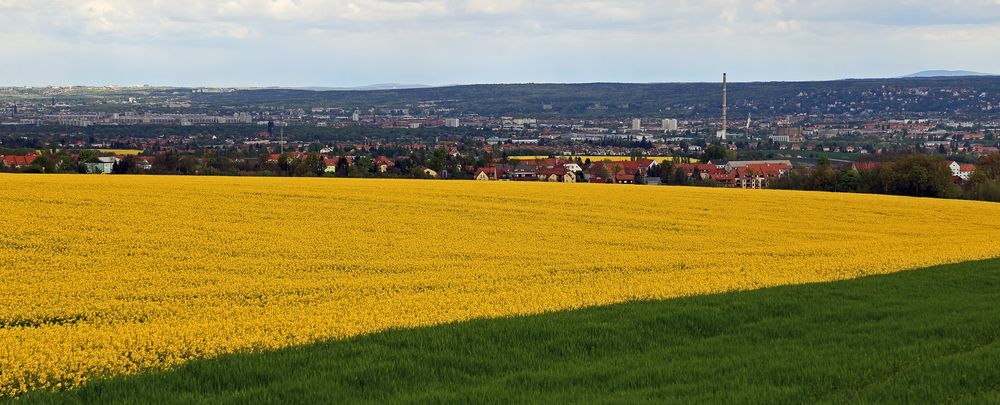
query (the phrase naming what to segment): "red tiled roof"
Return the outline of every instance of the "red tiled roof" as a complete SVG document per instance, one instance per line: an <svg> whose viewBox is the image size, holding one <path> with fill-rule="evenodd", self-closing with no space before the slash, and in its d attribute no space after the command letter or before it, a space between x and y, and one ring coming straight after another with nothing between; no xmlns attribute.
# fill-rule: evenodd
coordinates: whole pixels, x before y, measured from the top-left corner
<svg viewBox="0 0 1000 405"><path fill-rule="evenodd" d="M784 174L784 172L790 169L789 165L779 164L749 164L744 168L737 168L738 175L745 175L749 174L762 175L766 177L778 177Z"/></svg>
<svg viewBox="0 0 1000 405"><path fill-rule="evenodd" d="M323 164L327 167L337 166L339 163L341 158L339 157L334 157L332 158L327 158L323 159ZM353 162L353 158L349 157L345 157L347 165L348 164L352 164Z"/></svg>
<svg viewBox="0 0 1000 405"><path fill-rule="evenodd" d="M492 166L488 167L485 167L481 168L476 171L476 176L480 173L485 173L489 175L494 175L498 172L498 170L501 175L508 172L508 170L504 168L500 168Z"/></svg>
<svg viewBox="0 0 1000 405"><path fill-rule="evenodd" d="M13 167L30 166L37 157L36 155L31 154L23 156L0 156L0 161L3 161L4 165L8 167Z"/></svg>
<svg viewBox="0 0 1000 405"><path fill-rule="evenodd" d="M537 170L537 174L549 176L552 175L562 176L567 174L568 170L562 167L557 167L553 168L543 168Z"/></svg>

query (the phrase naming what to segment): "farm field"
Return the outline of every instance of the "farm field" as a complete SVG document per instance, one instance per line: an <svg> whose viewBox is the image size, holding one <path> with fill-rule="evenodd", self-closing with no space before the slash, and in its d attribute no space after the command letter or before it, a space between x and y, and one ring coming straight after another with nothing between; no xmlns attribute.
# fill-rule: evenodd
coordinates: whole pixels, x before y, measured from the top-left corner
<svg viewBox="0 0 1000 405"><path fill-rule="evenodd" d="M0 356L0 396L13 396L35 389L76 387L93 378L179 366L192 360L236 352L263 351L398 328L426 326L478 318L533 314L636 300L660 299L854 278L940 264L999 257L1000 215L1000 204L885 196L721 189L537 183L211 177L0 175L0 217L8 225L0 229Z"/></svg>
<svg viewBox="0 0 1000 405"><path fill-rule="evenodd" d="M561 403L572 402L665 403L995 403L1000 401L1000 344L1000 320L994 313L1000 302L1000 260L988 260L833 282L657 301L645 301L523 317L483 320L415 329L398 330L257 354L241 354L191 362L175 370L94 381L75 391L29 395L20 403L340 403L357 401L384 403L440 402Z"/></svg>
<svg viewBox="0 0 1000 405"><path fill-rule="evenodd" d="M140 149L98 149L99 152L106 153L113 153L117 155L139 155L144 151Z"/></svg>

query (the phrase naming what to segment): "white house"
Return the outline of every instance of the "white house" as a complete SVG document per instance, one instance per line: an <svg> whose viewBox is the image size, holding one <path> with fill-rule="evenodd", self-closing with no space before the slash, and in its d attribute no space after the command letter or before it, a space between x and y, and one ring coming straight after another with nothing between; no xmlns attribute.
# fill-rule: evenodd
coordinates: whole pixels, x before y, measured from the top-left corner
<svg viewBox="0 0 1000 405"><path fill-rule="evenodd" d="M87 173L94 174L108 174L112 173L113 165L120 160L115 157L99 157L98 162L94 163L85 163Z"/></svg>
<svg viewBox="0 0 1000 405"><path fill-rule="evenodd" d="M971 164L961 164L955 161L951 161L948 166L951 171L953 176L961 179L967 181L970 179L972 174L975 170L975 165Z"/></svg>

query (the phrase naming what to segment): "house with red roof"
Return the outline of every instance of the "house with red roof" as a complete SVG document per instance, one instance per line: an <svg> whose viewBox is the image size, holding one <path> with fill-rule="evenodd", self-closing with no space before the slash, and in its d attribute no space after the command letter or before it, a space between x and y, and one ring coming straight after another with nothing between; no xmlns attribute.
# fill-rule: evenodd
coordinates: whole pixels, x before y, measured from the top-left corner
<svg viewBox="0 0 1000 405"><path fill-rule="evenodd" d="M968 181L971 177L976 168L974 164L965 164L959 163L955 161L950 161L948 166L951 171L953 176L960 179L964 181Z"/></svg>
<svg viewBox="0 0 1000 405"><path fill-rule="evenodd" d="M395 166L395 164L392 160L385 156L380 156L372 160L374 166L378 171L380 173L385 173L391 168Z"/></svg>
<svg viewBox="0 0 1000 405"><path fill-rule="evenodd" d="M714 164L708 163L682 163L674 165L674 170L680 169L690 178L702 180L716 180L723 177L728 172Z"/></svg>
<svg viewBox="0 0 1000 405"><path fill-rule="evenodd" d="M0 155L0 162L2 162L5 167L12 168L20 168L30 166L38 156L34 154L28 154L23 156L7 155L9 156Z"/></svg>
<svg viewBox="0 0 1000 405"><path fill-rule="evenodd" d="M770 182L787 174L791 167L783 164L766 164L749 164L745 166L736 168L733 172L735 173L734 186L739 188L762 189L767 188Z"/></svg>
<svg viewBox="0 0 1000 405"><path fill-rule="evenodd" d="M608 160L593 162L591 166L584 171L585 177L588 181L601 183L606 182L610 177L615 183L622 182L626 184L632 184L639 180L637 177L642 178L646 177L650 171L658 165L654 160L642 158L641 159L622 161L614 161Z"/></svg>
<svg viewBox="0 0 1000 405"><path fill-rule="evenodd" d="M341 159L345 160L347 165L353 164L353 157L334 157L332 158L323 158L324 170L325 173L332 173L336 171Z"/></svg>
<svg viewBox="0 0 1000 405"><path fill-rule="evenodd" d="M481 168L476 171L474 175L475 180L484 181L509 180L510 176L511 166L504 164L498 164L492 166Z"/></svg>
<svg viewBox="0 0 1000 405"><path fill-rule="evenodd" d="M674 164L674 170L682 170L689 178L704 181L711 181L724 187L751 188L766 188L771 180L787 175L792 169L791 163L787 161L732 161L725 164L719 163L700 163L694 164L688 163Z"/></svg>
<svg viewBox="0 0 1000 405"><path fill-rule="evenodd" d="M509 171L509 179L516 181L537 181L537 169L534 169L518 166Z"/></svg>
<svg viewBox="0 0 1000 405"><path fill-rule="evenodd" d="M155 157L151 156L144 156L142 157L137 157L135 162L137 167L142 170L148 171L153 169L153 164L155 161Z"/></svg>
<svg viewBox="0 0 1000 405"><path fill-rule="evenodd" d="M576 174L573 172L563 167L555 167L551 168L542 168L537 170L536 173L539 181L554 182L576 182Z"/></svg>
<svg viewBox="0 0 1000 405"><path fill-rule="evenodd" d="M616 184L635 184L636 180L636 176L627 174L618 174L614 176Z"/></svg>
<svg viewBox="0 0 1000 405"><path fill-rule="evenodd" d="M498 179L498 174L499 170L495 167L484 167L477 170L474 175L474 179L478 181L489 181Z"/></svg>
<svg viewBox="0 0 1000 405"><path fill-rule="evenodd" d="M1000 148L993 146L987 146L979 144L973 144L972 149L973 153L979 156L983 156L989 154L996 153L1000 153Z"/></svg>

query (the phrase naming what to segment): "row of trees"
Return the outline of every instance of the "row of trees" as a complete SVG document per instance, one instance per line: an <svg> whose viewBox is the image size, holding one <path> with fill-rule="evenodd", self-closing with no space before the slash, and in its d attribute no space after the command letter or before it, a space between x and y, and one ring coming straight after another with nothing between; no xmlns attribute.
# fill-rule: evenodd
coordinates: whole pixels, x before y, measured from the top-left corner
<svg viewBox="0 0 1000 405"><path fill-rule="evenodd" d="M367 154L339 152L333 158L337 160L336 166L328 169L322 155L313 152L301 157L293 154L282 154L273 160L268 150L263 149L255 153L246 153L225 155L209 153L195 155L170 152L156 155L151 169L143 170L137 163L138 157L126 157L113 167L113 173L135 173L198 175L248 175L310 177L394 177L425 178L424 168L429 168L450 178L471 178L468 168L482 167L493 159L487 155L468 156L464 155L454 156L441 149L430 151L417 151L394 158L385 172L373 163L373 158L381 155L375 152Z"/></svg>
<svg viewBox="0 0 1000 405"><path fill-rule="evenodd" d="M794 170L786 177L773 180L770 184L770 188L841 192L871 193L926 197L973 199L992 201L1000 201L1000 154L991 154L980 159L976 165L976 170L968 181L956 182L946 160L939 156L915 155L901 157L885 162L870 170L857 171L853 167L835 168L828 159L821 158L817 167L810 169L801 168Z"/></svg>

